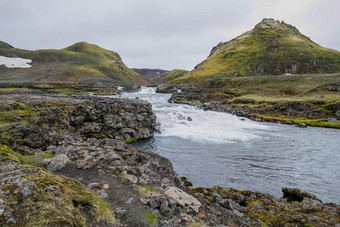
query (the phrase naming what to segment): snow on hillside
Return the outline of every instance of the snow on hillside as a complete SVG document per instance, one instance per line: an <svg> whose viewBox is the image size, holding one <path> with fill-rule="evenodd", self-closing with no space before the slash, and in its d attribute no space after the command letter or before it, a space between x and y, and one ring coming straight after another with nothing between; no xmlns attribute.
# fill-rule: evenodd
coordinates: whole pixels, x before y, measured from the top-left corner
<svg viewBox="0 0 340 227"><path fill-rule="evenodd" d="M30 63L33 61L29 59L17 58L12 58L1 56L0 57L0 65L3 65L8 68L29 68L31 67Z"/></svg>

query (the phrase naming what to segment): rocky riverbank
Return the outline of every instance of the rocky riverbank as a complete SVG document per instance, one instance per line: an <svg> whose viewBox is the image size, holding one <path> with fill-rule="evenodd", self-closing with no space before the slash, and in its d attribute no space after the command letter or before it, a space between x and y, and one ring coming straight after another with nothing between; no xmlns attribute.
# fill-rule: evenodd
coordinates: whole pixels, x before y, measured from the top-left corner
<svg viewBox="0 0 340 227"><path fill-rule="evenodd" d="M313 99L311 98L289 98L283 99L281 98L263 99L248 97L243 97L235 91L222 91L219 89L213 89L203 88L199 85L178 85L164 84L157 87L157 92L162 93L171 93L173 94L169 101L170 102L186 104L198 106L206 110L225 112L239 116L249 118L258 121L263 121L276 122L288 124L295 124L301 126L310 126L336 128L340 128L340 101L336 99L329 101L321 96ZM340 92L340 84L336 83L328 86L326 89L334 93L334 98Z"/></svg>
<svg viewBox="0 0 340 227"><path fill-rule="evenodd" d="M0 224L6 226L144 226L314 226L334 226L340 224L340 206L330 203L326 205L313 195L297 189L283 189L283 200L260 192L242 191L231 188L195 188L183 177L178 177L168 160L156 154L140 151L133 147L130 142L152 137L156 122L151 105L144 101L132 99L111 99L87 96L74 97L32 93L18 94L12 92L0 95L0 130L1 134L0 157Z"/></svg>

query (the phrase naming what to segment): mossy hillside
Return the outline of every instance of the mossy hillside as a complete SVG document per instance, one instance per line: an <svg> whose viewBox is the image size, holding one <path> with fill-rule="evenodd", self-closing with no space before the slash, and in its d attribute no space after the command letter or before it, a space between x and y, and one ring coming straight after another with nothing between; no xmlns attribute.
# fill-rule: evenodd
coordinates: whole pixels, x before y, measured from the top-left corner
<svg viewBox="0 0 340 227"><path fill-rule="evenodd" d="M159 75L152 79L151 83L156 84L167 83L184 75L184 74L188 72L187 70L178 69L174 69L167 73Z"/></svg>
<svg viewBox="0 0 340 227"><path fill-rule="evenodd" d="M30 51L16 48L8 49L0 49L0 55L10 57L18 57L30 59L33 61L33 66L30 70L34 73L39 73L34 71L35 63L45 64L43 63L56 63L57 65L46 66L51 68L51 72L55 72L57 76L66 80L67 77L93 77L110 78L117 83L126 84L130 84L147 85L148 83L146 79L124 65L119 55L115 52L101 48L96 45L84 42L80 42L66 48L58 50L52 49ZM62 68L62 71L53 70L57 68Z"/></svg>
<svg viewBox="0 0 340 227"><path fill-rule="evenodd" d="M51 158L55 156L50 153L44 153L33 155L23 155L19 153L14 151L9 147L5 145L1 145L0 143L0 155L3 161L4 160L11 160L24 165L31 164L36 164L35 159L38 159Z"/></svg>
<svg viewBox="0 0 340 227"><path fill-rule="evenodd" d="M24 178L35 183L39 191L34 191L31 197L24 201L19 194L11 193L5 201L6 209L14 214L16 220L18 225L24 224L28 226L39 226L43 225L56 226L86 226L89 221L96 223L108 223L112 224L116 221L112 212L107 203L99 198L91 192L86 191L84 187L79 181L52 173L43 168L36 167L28 164L35 162L33 160L38 157L47 158L53 157L53 155L48 153L44 153L36 155L24 156L14 151L7 146L0 145L0 155L3 161L9 160L14 162L18 165L27 169ZM50 192L44 189L50 186L57 186L60 190L56 192ZM8 185L3 185L1 189L11 190Z"/></svg>
<svg viewBox="0 0 340 227"><path fill-rule="evenodd" d="M328 49L320 46L302 34L294 27L283 22L276 21L272 19L265 19L254 28L230 41L222 43L213 48L207 59L201 63L192 71L179 78L174 80L174 83L195 83L206 79L215 78L221 78L229 76L247 76L270 75L281 75L285 73L299 74L312 73L327 73L340 72L340 52L335 50Z"/></svg>
<svg viewBox="0 0 340 227"><path fill-rule="evenodd" d="M259 103L264 102L293 101L318 102L321 103L331 103L340 101L340 94L336 89L340 84L340 74L330 74L326 75L318 74L313 75L273 76L241 77L231 77L215 79L199 83L195 88L195 91L202 92L210 94L213 100L232 102L236 98L249 98L254 99Z"/></svg>

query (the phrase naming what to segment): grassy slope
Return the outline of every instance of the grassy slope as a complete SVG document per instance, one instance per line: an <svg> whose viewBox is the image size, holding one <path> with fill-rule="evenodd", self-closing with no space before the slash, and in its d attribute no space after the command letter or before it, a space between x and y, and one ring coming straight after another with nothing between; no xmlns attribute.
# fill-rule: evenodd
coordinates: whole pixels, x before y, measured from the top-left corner
<svg viewBox="0 0 340 227"><path fill-rule="evenodd" d="M82 42L80 42L66 48L58 50L54 49L31 51L13 48L13 49L0 49L0 55L10 57L18 57L27 58L33 60L33 67L25 71L34 76L32 77L48 72L52 72L52 75L47 75L47 77L37 77L39 81L48 82L61 82L65 81L72 82L77 82L82 80L82 78L89 78L95 82L96 80L107 81L113 81L124 84L135 84L144 85L148 84L147 80L132 70L126 67L117 53L99 47L95 45ZM21 73L22 69L13 70L13 73ZM6 72L8 76L8 70Z"/></svg>
<svg viewBox="0 0 340 227"><path fill-rule="evenodd" d="M165 83L169 82L182 76L189 71L186 70L176 69L173 70L167 73L163 74L160 75L155 77L151 82L154 84L158 84Z"/></svg>
<svg viewBox="0 0 340 227"><path fill-rule="evenodd" d="M270 19L265 19L254 28L247 32L228 42L221 43L212 49L210 56L193 70L182 77L173 81L176 83L194 83L202 80L214 78L219 78L231 76L246 76L269 75L281 75L287 72L302 74L311 73L327 73L340 72L340 52L322 47L312 41L307 37L303 35L293 26ZM296 64L297 70L294 69Z"/></svg>

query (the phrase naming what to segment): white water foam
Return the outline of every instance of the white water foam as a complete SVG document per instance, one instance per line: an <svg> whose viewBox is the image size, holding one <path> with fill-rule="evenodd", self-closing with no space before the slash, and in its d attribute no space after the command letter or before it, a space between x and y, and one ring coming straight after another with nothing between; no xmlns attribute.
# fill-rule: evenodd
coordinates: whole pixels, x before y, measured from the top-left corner
<svg viewBox="0 0 340 227"><path fill-rule="evenodd" d="M137 93L146 94L155 94L157 89L156 87L151 87L141 86L141 88L139 92Z"/></svg>
<svg viewBox="0 0 340 227"><path fill-rule="evenodd" d="M0 65L3 65L8 68L29 68L31 67L30 63L33 61L29 59L17 58L12 58L1 56L0 57Z"/></svg>
<svg viewBox="0 0 340 227"><path fill-rule="evenodd" d="M205 111L194 106L179 104L172 104L167 101L172 96L168 94L156 94L156 88L150 87L141 87L141 90L137 93L126 94L129 98L140 96L138 97L150 102L157 117L157 122L161 123L161 134L155 134L158 136L168 137L173 136L191 140L197 142L205 143L209 142L220 143L231 143L240 141L245 142L251 140L262 138L263 131L271 130L269 126L247 119L241 118L231 114L211 111Z"/></svg>

